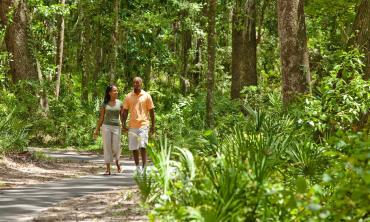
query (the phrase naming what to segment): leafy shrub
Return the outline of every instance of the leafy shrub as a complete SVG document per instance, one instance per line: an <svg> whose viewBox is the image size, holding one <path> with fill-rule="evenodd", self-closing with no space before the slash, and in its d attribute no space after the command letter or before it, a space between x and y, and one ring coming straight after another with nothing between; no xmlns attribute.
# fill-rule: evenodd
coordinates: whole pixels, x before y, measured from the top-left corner
<svg viewBox="0 0 370 222"><path fill-rule="evenodd" d="M0 114L0 154L4 154L14 152L19 152L24 151L25 148L28 143L28 133L26 129L27 125L22 125L21 121L14 118L14 110L6 116L1 116Z"/></svg>
<svg viewBox="0 0 370 222"><path fill-rule="evenodd" d="M317 85L314 95L305 97L302 102L303 108L299 107L296 111L296 115L300 118L300 122L313 130L322 134L331 133L335 132L340 129L343 130L347 130L351 129L354 123L360 119L361 115L369 112L370 102L370 82L362 79L362 64L358 54L349 52L350 53L343 52L342 56L343 58L342 62L335 66L328 76L325 76Z"/></svg>

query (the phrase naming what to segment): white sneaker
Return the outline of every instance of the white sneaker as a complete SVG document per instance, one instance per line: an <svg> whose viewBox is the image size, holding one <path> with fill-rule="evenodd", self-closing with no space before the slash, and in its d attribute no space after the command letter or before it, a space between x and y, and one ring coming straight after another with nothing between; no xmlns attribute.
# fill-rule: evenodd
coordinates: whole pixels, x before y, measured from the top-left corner
<svg viewBox="0 0 370 222"><path fill-rule="evenodd" d="M136 166L136 174L141 174L142 171L140 166Z"/></svg>

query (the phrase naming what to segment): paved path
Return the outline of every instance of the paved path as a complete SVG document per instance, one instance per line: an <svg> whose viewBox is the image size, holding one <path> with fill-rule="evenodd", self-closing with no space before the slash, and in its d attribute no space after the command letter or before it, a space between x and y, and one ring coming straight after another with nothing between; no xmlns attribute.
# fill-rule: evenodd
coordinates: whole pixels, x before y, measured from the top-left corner
<svg viewBox="0 0 370 222"><path fill-rule="evenodd" d="M61 201L90 194L117 189L121 186L130 186L134 185L133 175L135 168L132 160L121 160L121 165L123 166L124 172L119 174L114 174L115 167L112 168L112 175L110 176L97 175L85 176L75 179L68 179L46 184L33 185L12 189L0 191L0 221L29 221L40 212L56 204ZM103 164L102 157L94 155L80 155L74 152L61 153L57 152L47 152L47 155L57 158L91 161Z"/></svg>

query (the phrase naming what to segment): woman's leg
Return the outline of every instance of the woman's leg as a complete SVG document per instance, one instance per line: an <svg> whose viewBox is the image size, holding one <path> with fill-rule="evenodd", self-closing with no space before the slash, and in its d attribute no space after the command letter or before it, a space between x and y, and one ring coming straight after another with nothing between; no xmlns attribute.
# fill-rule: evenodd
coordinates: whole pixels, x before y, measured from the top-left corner
<svg viewBox="0 0 370 222"><path fill-rule="evenodd" d="M105 171L104 175L110 175L111 174L110 167L110 163L106 163L106 173Z"/></svg>
<svg viewBox="0 0 370 222"><path fill-rule="evenodd" d="M112 128L112 147L113 157L115 160L115 161L117 168L118 173L122 172L121 171L121 168L119 162L121 151L121 129L119 126L115 127L117 126L113 127Z"/></svg>
<svg viewBox="0 0 370 222"><path fill-rule="evenodd" d="M122 172L121 171L121 168L119 162L119 160L116 160L116 164L118 173Z"/></svg>
<svg viewBox="0 0 370 222"><path fill-rule="evenodd" d="M112 155L112 148L111 150L112 142L112 134L111 130L109 126L103 125L102 130L103 145L104 151L104 160L106 164L106 170L105 174L111 175L110 174L110 164L113 160Z"/></svg>

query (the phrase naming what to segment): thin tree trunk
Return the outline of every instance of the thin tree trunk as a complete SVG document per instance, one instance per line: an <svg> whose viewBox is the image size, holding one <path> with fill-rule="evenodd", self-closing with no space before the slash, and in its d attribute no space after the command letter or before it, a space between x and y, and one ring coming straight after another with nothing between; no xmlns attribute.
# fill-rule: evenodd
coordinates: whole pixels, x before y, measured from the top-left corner
<svg viewBox="0 0 370 222"><path fill-rule="evenodd" d="M192 72L192 76L191 81L192 79L192 85L196 87L197 86L199 85L201 73L202 71L202 54L201 56L202 50L201 52L202 45L202 41L199 37L196 41L196 52L195 57L193 63L195 68Z"/></svg>
<svg viewBox="0 0 370 222"><path fill-rule="evenodd" d="M256 0L247 0L245 7L245 19L244 23L245 27L243 31L243 51L242 55L244 55L243 69L241 79L241 88L245 87L243 86L257 85L257 61L256 52L257 48L256 35L256 19L257 15L256 10Z"/></svg>
<svg viewBox="0 0 370 222"><path fill-rule="evenodd" d="M364 57L363 62L365 66L363 67L364 77L362 77L366 80L370 80L370 0L362 0L358 7L357 12L354 23L352 29L353 34L353 38L349 39L348 45L358 47L362 53L366 56ZM366 112L360 115L359 120L354 124L356 129L359 130L363 129L367 124L369 120L370 108Z"/></svg>
<svg viewBox="0 0 370 222"><path fill-rule="evenodd" d="M308 88L308 83L309 69L307 53L307 45L305 21L304 10L304 0L277 0L278 16L278 26L280 46L280 55L282 75L282 82L283 102L285 106L291 103L298 94L306 92Z"/></svg>
<svg viewBox="0 0 370 222"><path fill-rule="evenodd" d="M103 61L103 49L101 45L101 32L99 35L98 33L97 46L95 50L95 59L96 57L95 65L95 69L93 75L93 83L92 81L93 87L93 98L94 102L95 100L98 96L98 90L96 86L101 69L101 68Z"/></svg>
<svg viewBox="0 0 370 222"><path fill-rule="evenodd" d="M241 10L242 0L236 0L233 10L232 21L232 64L231 71L232 69L231 90L231 98L234 99L240 98L241 80L242 73L243 71L242 67L243 59L243 22Z"/></svg>
<svg viewBox="0 0 370 222"><path fill-rule="evenodd" d="M113 53L113 57L111 63L110 78L110 82L111 84L114 83L117 70L117 66L118 50L118 40L119 22L119 16L120 4L120 0L114 0L114 30L112 36Z"/></svg>
<svg viewBox="0 0 370 222"><path fill-rule="evenodd" d="M36 60L36 64L37 68L38 78L39 82L42 87L41 95L37 95L40 97L40 105L43 110L46 116L49 112L49 104L47 95L45 85L44 87L43 77L40 65L38 61L39 60Z"/></svg>
<svg viewBox="0 0 370 222"><path fill-rule="evenodd" d="M264 20L265 12L270 0L264 0L261 7L261 11L259 15L259 22L257 36L257 43L258 45L261 41L262 37L263 32L262 34L262 29Z"/></svg>
<svg viewBox="0 0 370 222"><path fill-rule="evenodd" d="M207 125L211 128L214 128L214 114L213 107L214 99L215 77L215 66L216 48L215 41L216 37L215 28L215 19L216 15L217 1L215 0L209 0L208 21L208 48L207 52L208 56L208 63L207 86L206 110Z"/></svg>
<svg viewBox="0 0 370 222"><path fill-rule="evenodd" d="M357 11L357 12L353 26L352 31L354 37L350 39L348 44L352 46L355 46L359 48L361 52L365 54L364 63L365 64L364 69L364 79L369 80L370 78L370 0L362 0L359 5Z"/></svg>
<svg viewBox="0 0 370 222"><path fill-rule="evenodd" d="M64 20L64 16L60 16L59 20L58 29L59 30L58 34L57 47L56 63L57 68L56 73L56 80L55 95L57 100L58 100L60 92L60 82L62 70L63 60L64 39L64 31L65 27ZM65 0L60 0L60 2L59 3L64 6L65 4Z"/></svg>
<svg viewBox="0 0 370 222"><path fill-rule="evenodd" d="M145 89L148 90L150 89L151 81L150 82L151 77L152 67L152 63L151 58L145 65L145 70L144 79Z"/></svg>
<svg viewBox="0 0 370 222"><path fill-rule="evenodd" d="M38 78L37 70L36 65L36 61L30 50L29 45L28 23L27 6L25 0L2 0L0 3L0 12L1 22L6 28L5 40L7 51L11 54L10 67L10 72L14 83L20 80L37 80ZM12 21L8 21L7 17L11 9L15 9L12 15Z"/></svg>
<svg viewBox="0 0 370 222"><path fill-rule="evenodd" d="M86 105L84 104L88 104L88 76L86 60L86 54L87 56L86 50L87 46L86 41L87 43L86 38L87 34L85 33L86 31L84 26L82 32L81 30L80 39L80 47L79 52L77 57L78 59L78 63L77 61L78 66L82 68L81 73L81 104Z"/></svg>
<svg viewBox="0 0 370 222"><path fill-rule="evenodd" d="M189 49L191 48L191 44L192 38L191 31L188 29L186 29L182 31L182 57L183 63L182 72L180 83L181 81L181 90L184 96L187 93L189 84L188 71L189 73L189 64L188 60L189 56Z"/></svg>

